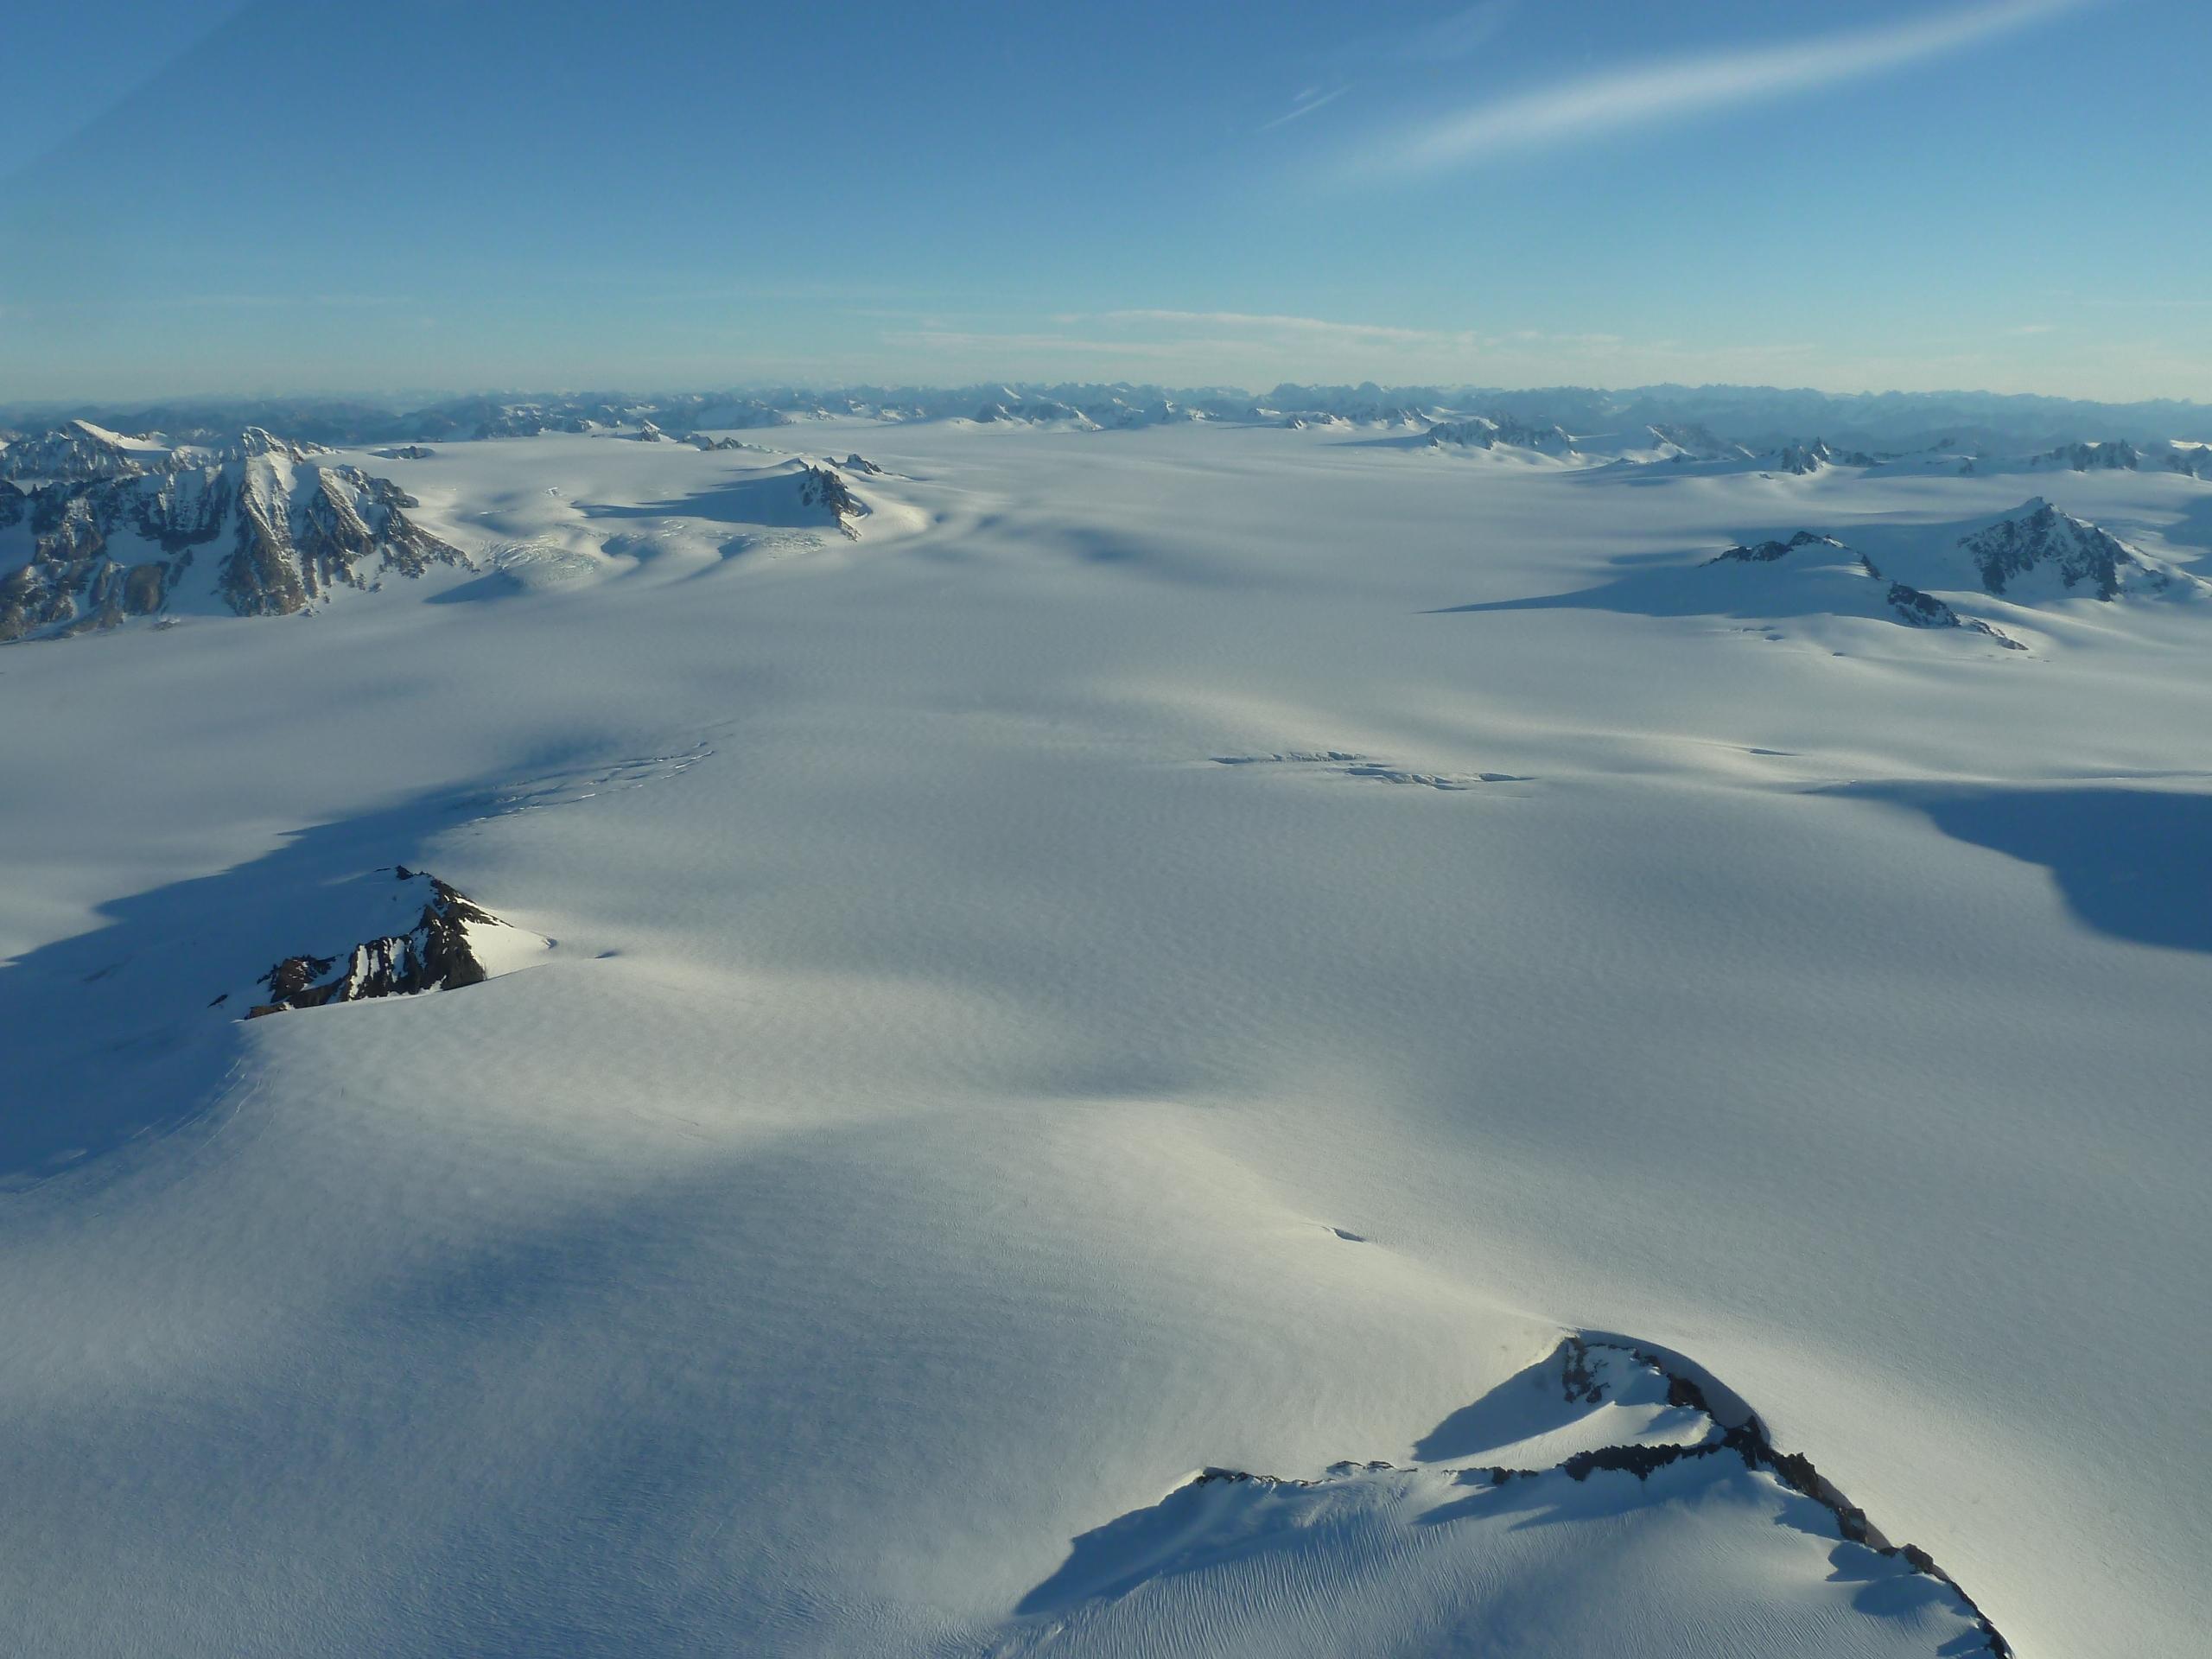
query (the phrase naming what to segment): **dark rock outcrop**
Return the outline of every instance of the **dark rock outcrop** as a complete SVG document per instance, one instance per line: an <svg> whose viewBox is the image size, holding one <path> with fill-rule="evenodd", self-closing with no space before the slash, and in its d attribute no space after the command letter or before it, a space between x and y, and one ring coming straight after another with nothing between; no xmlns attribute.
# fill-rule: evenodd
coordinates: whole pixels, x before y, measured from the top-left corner
<svg viewBox="0 0 2212 1659"><path fill-rule="evenodd" d="M810 465L802 467L799 500L804 506L826 508L834 515L840 529L849 537L857 537L857 531L851 521L869 512L867 505L852 493L843 479L831 467Z"/></svg>
<svg viewBox="0 0 2212 1659"><path fill-rule="evenodd" d="M480 982L488 976L470 943L471 925L500 925L498 918L437 878L399 866L393 872L398 882L421 888L421 909L409 930L357 943L343 954L327 957L300 955L282 959L256 982L267 988L267 999L251 1007L247 1018L340 1002L461 988Z"/></svg>
<svg viewBox="0 0 2212 1659"><path fill-rule="evenodd" d="M467 557L406 517L417 502L390 480L312 459L323 452L249 429L230 461L95 479L57 481L0 499L0 524L29 518L34 537L29 561L0 578L0 642L48 633L69 634L112 626L126 616L156 613L170 606L197 555L229 537L230 547L201 588L240 616L296 613L341 587L365 588L386 573L416 577L438 563L467 567Z"/></svg>
<svg viewBox="0 0 2212 1659"><path fill-rule="evenodd" d="M2056 575L2066 593L2082 588L2107 603L2119 596L2126 584L2138 583L2155 592L2168 589L2175 580L2169 573L2145 562L2134 550L2094 524L2073 518L2037 498L2015 514L1962 537L1958 546L1969 558L1985 588L1993 594L2005 595L2009 586L2031 572L2046 570Z"/></svg>
<svg viewBox="0 0 2212 1659"><path fill-rule="evenodd" d="M2142 456L2135 446L2123 439L2101 442L2079 442L2060 446L2033 458L2032 465L2041 467L2063 467L2077 472L2139 469Z"/></svg>
<svg viewBox="0 0 2212 1659"><path fill-rule="evenodd" d="M1988 623L1974 618L1961 616L1945 602L1912 586L1885 578L1872 560L1834 537L1801 530L1788 539L1730 547L1707 563L1776 564L1804 548L1826 548L1847 556L1867 579L1887 582L1884 601L1896 620L1908 626L1927 628L1955 628L1980 634L2008 650L2025 650L2025 646Z"/></svg>

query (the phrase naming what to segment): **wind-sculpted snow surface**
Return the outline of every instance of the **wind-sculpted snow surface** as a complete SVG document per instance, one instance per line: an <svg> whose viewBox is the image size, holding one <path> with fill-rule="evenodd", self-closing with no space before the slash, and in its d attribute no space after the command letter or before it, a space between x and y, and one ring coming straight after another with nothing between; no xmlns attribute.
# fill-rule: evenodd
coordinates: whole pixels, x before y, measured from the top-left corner
<svg viewBox="0 0 2212 1659"><path fill-rule="evenodd" d="M761 391L780 423L703 428L709 400L480 399L330 454L273 453L0 488L0 543L27 563L35 493L169 499L160 523L199 533L197 476L283 474L295 555L320 473L389 479L407 523L476 567L318 563L312 620L235 616L213 578L236 548L237 497L151 622L0 654L0 1596L10 1647L37 1655L1408 1654L2021 1656L2190 1654L2206 1630L2207 1205L2212 605L2177 602L2212 552L2212 493L2112 410L1993 445L1876 403L1691 394L1453 403L1425 389L1304 388L1246 400L1268 413L1107 426L1096 388L875 389L864 413ZM1478 417L1570 432L1581 460L1427 445L1430 425ZM123 568L164 559L132 510L69 543ZM1772 457L1814 432L1847 457L1881 424L1899 459L1785 472ZM2136 467L2022 467L2086 434L2139 447ZM214 450L239 436L173 412L100 424ZM1067 405L1091 422L974 420L983 403ZM2015 523L2001 594L1967 543Z"/></svg>

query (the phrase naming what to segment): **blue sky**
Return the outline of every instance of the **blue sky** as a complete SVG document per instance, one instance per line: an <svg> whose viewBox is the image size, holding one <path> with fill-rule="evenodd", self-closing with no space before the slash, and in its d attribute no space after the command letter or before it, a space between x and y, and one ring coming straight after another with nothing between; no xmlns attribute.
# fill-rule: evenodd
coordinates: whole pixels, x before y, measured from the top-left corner
<svg viewBox="0 0 2212 1659"><path fill-rule="evenodd" d="M1816 8L1721 0L1398 3L844 4L302 3L83 0L15 18L0 75L0 400L266 391L1081 378L1268 386L1281 379L1611 385L1676 380L2212 398L2212 18L2183 0L1936 0Z"/></svg>

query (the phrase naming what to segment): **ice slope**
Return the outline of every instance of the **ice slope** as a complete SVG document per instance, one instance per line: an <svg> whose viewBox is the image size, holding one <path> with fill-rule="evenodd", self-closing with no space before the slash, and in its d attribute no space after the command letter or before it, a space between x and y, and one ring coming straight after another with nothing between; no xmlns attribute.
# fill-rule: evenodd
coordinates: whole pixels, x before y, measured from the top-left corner
<svg viewBox="0 0 2212 1659"><path fill-rule="evenodd" d="M1866 550L2017 508L2018 480L1468 468L1332 431L1181 426L1114 434L826 423L806 442L879 462L861 536L746 519L760 457L582 435L458 444L386 467L455 545L531 544L587 562L591 580L391 593L298 623L196 616L168 631L2 652L2 1274L0 1571L14 1641L48 1653L922 1653L1033 1643L1039 1613L1069 1620L1058 1652L1188 1652L1232 1624L1342 1651L1433 1651L1445 1628L1626 1653L1961 1651L1920 1575L1861 1579L1758 1480L1500 1492L1546 1511L1421 1524L1498 1446L1466 1426L1579 1327L1691 1356L1891 1536L1925 1548L2024 1656L2190 1652L2205 1628L2206 998L2212 990L2212 702L2202 607L2063 604L2037 611L2034 652L1964 649L1871 617L1808 613L1783 632L1693 611L1503 607L1811 524ZM206 1001L293 950L300 906L398 863L429 868L552 950L481 985L236 1021ZM1342 1485L1346 1541L1230 1562L1239 1518L1201 1530L1208 1573L1147 1576L1103 1600L1078 1571L1099 1534L1208 1467L1315 1479L1341 1459L1422 1467ZM2040 480L2056 505L2184 565L2212 542L2212 491L2184 475L2102 472Z"/></svg>

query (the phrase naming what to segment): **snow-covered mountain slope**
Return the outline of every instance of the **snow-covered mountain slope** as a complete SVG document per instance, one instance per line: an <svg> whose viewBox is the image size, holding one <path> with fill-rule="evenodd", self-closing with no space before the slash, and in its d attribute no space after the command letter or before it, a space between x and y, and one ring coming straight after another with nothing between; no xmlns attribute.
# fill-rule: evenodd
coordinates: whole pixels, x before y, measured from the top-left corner
<svg viewBox="0 0 2212 1659"><path fill-rule="evenodd" d="M855 454L846 463L777 454L733 441L734 453L665 444L677 459L664 472L676 494L658 504L577 501L551 481L506 511L461 505L454 490L476 476L466 467L419 468L437 453L416 445L359 458L432 484L425 499L327 451L250 430L218 461L203 449L179 450L162 470L23 490L0 480L0 642L102 632L147 617L168 624L183 616L291 614L357 592L385 590L385 579L491 568L489 577L441 596L486 596L603 575L656 554L677 550L718 560L743 551L808 547L823 531L852 540L901 534L921 522L908 508L887 500L880 512L847 478L883 475ZM544 475L575 481L592 475L575 458L602 452L601 439L540 438Z"/></svg>
<svg viewBox="0 0 2212 1659"><path fill-rule="evenodd" d="M1885 573L1871 557L1834 537L1803 529L1787 537L1730 545L1716 554L1688 560L1641 560L1596 585L1555 594L1471 603L1447 608L1465 612L1556 609L1595 609L1670 618L1735 618L1761 623L1777 641L1784 627L1803 638L1830 638L1832 623L1869 621L1919 630L1949 631L1961 642L2022 652L2028 647L2000 627Z"/></svg>
<svg viewBox="0 0 2212 1659"><path fill-rule="evenodd" d="M537 575L437 569L292 626L219 617L0 656L0 1580L14 1645L38 1654L1066 1654L1496 1649L1649 1655L1972 1655L1983 1617L2025 1659L2192 1652L2208 1623L2203 1454L2207 997L2212 997L2212 704L2203 606L1999 600L1969 579L1959 538L2019 505L2018 479L1730 464L1487 467L1398 433L1205 422L1083 435L816 419L789 457L581 433L440 443L430 459L320 458L391 477L426 534ZM557 944L467 988L233 1018L264 974L411 934L399 865ZM2212 547L2201 481L2146 467L2039 477L2057 506L2183 573ZM1818 607L1887 592L1844 551L2033 647ZM804 500L806 469L855 452L856 540ZM1649 575L1700 609L1536 603ZM1774 1461L1714 1445L1738 1420L1713 1380L1757 1408ZM1713 584L1783 604L1788 626L1737 626ZM1711 563L1808 525L1842 543ZM1563 1333L1583 1332L1592 1379L1569 1400ZM1906 568L1942 554L1960 588Z"/></svg>
<svg viewBox="0 0 2212 1659"><path fill-rule="evenodd" d="M1357 1625L1365 1651L1582 1656L1624 1645L1645 1655L1829 1654L1842 1632L1857 1656L2011 1656L2012 1646L1923 1550L1892 1544L1802 1455L1777 1451L1757 1414L1689 1361L1646 1351L1630 1340L1568 1335L1551 1355L1440 1425L1406 1465L1346 1460L1309 1479L1208 1467L1160 1500L1075 1539L1063 1569L1027 1597L988 1650L1012 1655L1072 1650L1262 1656L1342 1653L1345 1624ZM1607 1594L1531 1593L1563 1548ZM1717 1547L1743 1557L1741 1575L1719 1580L1703 1558Z"/></svg>
<svg viewBox="0 0 2212 1659"><path fill-rule="evenodd" d="M1476 417L1471 420L1436 423L1428 429L1427 442L1431 448L1522 451L1561 461L1579 463L1583 458L1572 435L1556 424L1537 426L1516 421Z"/></svg>
<svg viewBox="0 0 2212 1659"><path fill-rule="evenodd" d="M1916 543L1883 556L1883 565L1921 586L1940 591L1980 592L2019 606L2039 607L2065 601L2198 600L2212 594L2212 585L2173 563L2131 544L2102 527L2036 497L2005 512L1920 537Z"/></svg>
<svg viewBox="0 0 2212 1659"><path fill-rule="evenodd" d="M2024 649L2004 632L1982 620L1961 616L1948 605L1929 594L1885 576L1871 560L1831 537L1801 531L1785 540L1769 540L1750 547L1738 544L1714 556L1710 564L1730 569L1731 575L1746 568L1761 572L1763 579L1786 583L1790 596L1779 601L1783 609L1800 609L1807 594L1820 594L1827 598L1818 607L1835 613L1887 617L1913 627L1960 629L1984 636L2010 649Z"/></svg>

